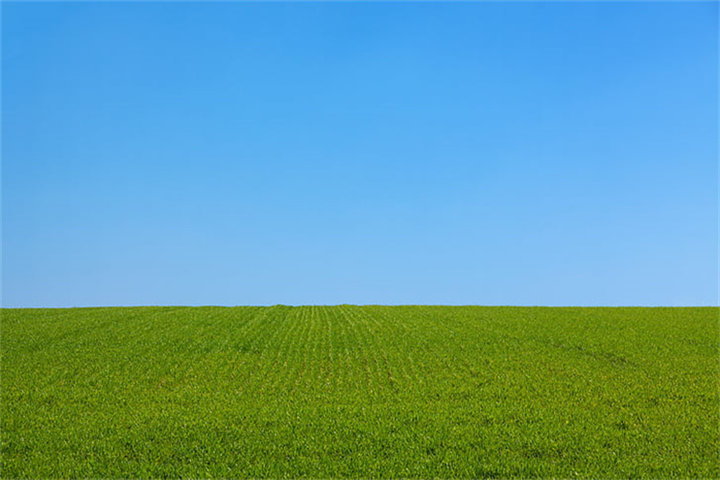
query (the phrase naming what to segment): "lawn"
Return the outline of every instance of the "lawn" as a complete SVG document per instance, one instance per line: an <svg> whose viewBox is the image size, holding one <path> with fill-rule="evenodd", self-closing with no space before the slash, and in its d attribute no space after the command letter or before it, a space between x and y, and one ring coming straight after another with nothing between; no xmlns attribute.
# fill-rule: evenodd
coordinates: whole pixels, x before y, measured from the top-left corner
<svg viewBox="0 0 720 480"><path fill-rule="evenodd" d="M7 478L541 478L720 478L720 325L718 308L579 308L404 306L277 306L269 307L152 307L48 309L2 309L0 321L0 477Z"/></svg>

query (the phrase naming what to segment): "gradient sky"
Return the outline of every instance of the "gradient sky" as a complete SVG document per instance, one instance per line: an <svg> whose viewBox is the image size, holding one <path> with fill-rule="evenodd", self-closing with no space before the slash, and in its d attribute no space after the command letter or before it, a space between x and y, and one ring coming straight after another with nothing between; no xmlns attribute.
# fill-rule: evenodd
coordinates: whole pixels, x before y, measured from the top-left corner
<svg viewBox="0 0 720 480"><path fill-rule="evenodd" d="M360 304L599 305L718 305L718 2L503 3L293 3L3 2L2 7L2 306Z"/></svg>

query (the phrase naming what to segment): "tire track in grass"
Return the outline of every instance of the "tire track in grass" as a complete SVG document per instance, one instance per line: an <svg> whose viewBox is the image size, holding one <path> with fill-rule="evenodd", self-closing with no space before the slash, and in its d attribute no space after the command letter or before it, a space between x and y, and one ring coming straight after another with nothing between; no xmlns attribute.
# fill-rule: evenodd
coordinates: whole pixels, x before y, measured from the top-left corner
<svg viewBox="0 0 720 480"><path fill-rule="evenodd" d="M313 398L317 399L324 394L324 383L321 381L324 370L322 356L323 343L322 334L322 321L317 314L317 310L313 307L307 307L305 318L309 326L307 342L309 358L309 367L307 379L310 383L310 391Z"/></svg>
<svg viewBox="0 0 720 480"><path fill-rule="evenodd" d="M298 319L298 327L297 335L293 344L295 362L297 365L297 370L291 390L291 395L304 395L307 391L306 385L308 377L307 373L310 360L307 347L306 348L310 335L311 325L304 315Z"/></svg>
<svg viewBox="0 0 720 480"><path fill-rule="evenodd" d="M373 375L369 359L371 352L370 342L366 330L361 326L359 321L352 312L353 306L345 305L338 307L340 315L349 327L350 331L354 332L357 339L357 347L351 351L354 353L352 361L358 372L358 391L370 396L374 398L376 390L374 383L375 376Z"/></svg>
<svg viewBox="0 0 720 480"><path fill-rule="evenodd" d="M257 332L257 337L260 344L260 354L257 362L253 369L250 380L249 391L254 392L257 397L262 397L268 384L268 376L272 374L274 365L272 359L277 358L277 354L273 355L273 351L281 342L283 335L287 335L284 325L289 315L294 314L294 307L286 307L284 306L280 309L274 310L273 313Z"/></svg>
<svg viewBox="0 0 720 480"><path fill-rule="evenodd" d="M284 348L291 330L288 325L296 314L296 309L291 309L284 314L277 322L274 326L274 332L273 341L269 343L267 348L268 352L267 358L263 365L264 370L260 376L260 382L258 388L258 393L267 397L271 396L274 389L273 387L278 378L280 372L278 366Z"/></svg>
<svg viewBox="0 0 720 480"><path fill-rule="evenodd" d="M349 327L349 323L340 313L340 307L336 307L334 312L341 329L340 335L343 340L340 348L342 349L341 354L343 366L342 372L343 376L343 386L345 390L357 394L360 390L360 384L359 371L357 367L357 363L353 360L353 356L351 352L357 349L357 339L355 333Z"/></svg>
<svg viewBox="0 0 720 480"><path fill-rule="evenodd" d="M405 350L407 353L408 380L411 384L415 385L418 390L423 391L426 387L426 377L422 373L421 362L426 351L424 349L420 350L422 344L420 341L418 332L408 333L408 341L405 345ZM417 318L424 318L418 314L417 316L412 318L414 320ZM387 315L391 315L389 311Z"/></svg>
<svg viewBox="0 0 720 480"><path fill-rule="evenodd" d="M197 317L201 324L201 330L194 332L195 342L187 348L195 350L193 363L193 369L196 373L196 380L213 378L213 382L204 381L200 382L208 387L214 382L213 391L215 398L222 394L231 395L230 391L237 382L237 373L252 354L242 332L246 331L264 315L260 307L232 307L227 309L223 308L202 310L197 311Z"/></svg>
<svg viewBox="0 0 720 480"><path fill-rule="evenodd" d="M329 322L331 346L331 359L333 371L332 380L332 387L337 396L346 399L348 387L350 386L349 377L349 371L350 365L348 361L348 337L347 322L339 313L339 307L324 307L324 313Z"/></svg>
<svg viewBox="0 0 720 480"><path fill-rule="evenodd" d="M261 348L257 334L258 328L262 327L269 315L271 315L274 307L254 307L245 322L239 326L235 324L242 311L236 310L243 307L231 307L227 316L228 322L234 322L223 330L230 333L229 337L234 340L233 352L227 360L227 369L226 377L235 392L244 392L251 374L260 354Z"/></svg>
<svg viewBox="0 0 720 480"><path fill-rule="evenodd" d="M465 385L470 378L476 376L476 370L467 358L466 343L470 333L457 326L458 310L448 306L450 311L440 310L431 306L421 307L389 307L384 311L388 316L388 321L394 321L397 327L405 331L397 336L407 340L398 344L394 352L401 352L404 357L398 359L398 369L409 386L429 392L436 389L437 385L443 384L450 378L455 385ZM457 324L445 328L448 321Z"/></svg>
<svg viewBox="0 0 720 480"><path fill-rule="evenodd" d="M367 317L362 315L360 310L364 307L346 306L344 312L352 321L363 340L363 346L358 352L359 358L366 371L366 379L369 392L373 398L381 397L382 399L385 386L384 376L378 358L382 349L378 341L378 337L377 332L373 332L370 322L366 321Z"/></svg>
<svg viewBox="0 0 720 480"><path fill-rule="evenodd" d="M384 340L383 345L378 345L378 354L381 360L380 365L391 391L396 395L414 384L406 379L412 379L414 375L409 369L410 363L407 358L407 343L413 339L413 333L407 326L403 319L401 307L388 307L375 306L371 307L364 307L359 310L360 314L367 318L367 323L375 325L378 339ZM402 357L398 357L398 352L402 352Z"/></svg>
<svg viewBox="0 0 720 480"><path fill-rule="evenodd" d="M359 395L363 391L364 379L364 370L360 368L360 363L358 358L358 353L363 347L362 342L353 326L352 321L343 312L345 306L337 306L333 307L327 307L329 311L335 318L340 328L339 338L342 339L341 347L342 351L341 355L343 364L342 371L342 387L346 392L349 391L353 395Z"/></svg>
<svg viewBox="0 0 720 480"><path fill-rule="evenodd" d="M350 348L352 365L356 374L356 385L357 391L362 392L364 398L368 392L373 391L373 378L369 360L370 350L370 343L365 329L360 326L357 319L353 317L352 312L342 311L344 319L357 342L354 348ZM354 307L348 306L343 309L350 309Z"/></svg>
<svg viewBox="0 0 720 480"><path fill-rule="evenodd" d="M306 352L305 343L311 337L312 320L316 307L308 306L297 307L297 314L293 321L293 330L292 334L289 338L288 348L283 362L287 362L288 367L285 378L278 384L288 401L290 401L290 393L296 390L302 380L308 382L307 370L310 359L305 357ZM303 399L307 394L307 389L301 389L300 396Z"/></svg>
<svg viewBox="0 0 720 480"><path fill-rule="evenodd" d="M231 307L227 312L226 321L229 325L224 326L224 330L228 336L228 342L232 338L233 344L227 358L226 367L224 374L227 384L232 385L240 384L243 377L243 373L247 370L246 366L254 354L253 346L245 334L251 327L255 323L267 315L267 310L263 307L250 307L252 310L238 310L239 307ZM239 325L236 323L243 313L245 313L246 320Z"/></svg>
<svg viewBox="0 0 720 480"><path fill-rule="evenodd" d="M269 377L268 390L283 396L280 399L288 400L288 393L292 390L299 366L297 359L297 349L296 342L304 323L303 317L307 314L307 309L303 307L296 307L288 313L285 319L285 324L284 328L286 333L280 342L272 368L273 374L271 380Z"/></svg>
<svg viewBox="0 0 720 480"><path fill-rule="evenodd" d="M304 312L302 320L305 326L305 334L301 342L298 346L301 350L304 361L303 364L304 368L303 381L303 393L304 397L309 399L317 394L315 380L316 360L314 352L314 345L316 340L314 320L309 309Z"/></svg>
<svg viewBox="0 0 720 480"><path fill-rule="evenodd" d="M310 326L309 339L310 364L311 368L309 377L314 387L312 394L316 398L324 394L325 391L323 378L325 370L323 363L323 323L314 307L307 306L305 312L307 321Z"/></svg>
<svg viewBox="0 0 720 480"><path fill-rule="evenodd" d="M320 395L325 396L329 394L329 378L331 366L329 365L328 358L330 347L328 340L328 327L327 320L318 307L313 307L313 318L317 324L318 328L317 333L317 345L316 358L318 366L318 374L317 379L320 392Z"/></svg>
<svg viewBox="0 0 720 480"><path fill-rule="evenodd" d="M199 354L196 343L198 338L202 338L203 330L202 326L197 320L198 314L197 310L189 309L183 309L181 315L174 319L171 316L167 322L160 322L147 318L144 327L143 336L150 340L145 346L145 355L138 357L137 362L146 366L145 388L167 392L172 391L176 393L189 388L187 384L192 384L192 377ZM163 399L157 398L157 402L164 403Z"/></svg>
<svg viewBox="0 0 720 480"><path fill-rule="evenodd" d="M385 307L384 312L379 310L366 310L368 316L376 325L382 336L387 339L386 347L380 350L382 362L389 382L395 394L399 394L406 389L404 385L403 378L407 377L406 369L408 364L404 348L401 343L409 338L410 332L405 325L400 319L391 320L387 317L380 318L379 315L388 311L389 307ZM398 356L401 351L403 356Z"/></svg>
<svg viewBox="0 0 720 480"><path fill-rule="evenodd" d="M208 356L218 349L227 344L227 338L215 339L217 328L217 317L208 314L214 313L212 308L188 308L181 317L183 323L167 322L163 325L165 332L162 337L167 344L167 351L183 364L183 368L174 368L172 375L183 381L185 388L198 389L201 384L200 380L205 374Z"/></svg>
<svg viewBox="0 0 720 480"><path fill-rule="evenodd" d="M385 397L383 393L388 382L388 375L378 358L384 355L384 346L379 342L384 339L380 331L373 330L373 325L377 325L374 319L363 312L364 307L356 307L352 309L353 314L358 321L358 325L362 325L366 332L369 340L367 344L367 349L364 356L371 359L373 368L372 374L378 387L377 392L381 397ZM393 382L390 382L391 391L395 392L396 388Z"/></svg>
<svg viewBox="0 0 720 480"><path fill-rule="evenodd" d="M418 387L418 377L412 357L413 343L416 343L416 332L407 325L411 322L416 322L415 317L407 315L406 309L399 307L374 307L373 309L369 309L368 314L375 319L376 323L386 326L387 329L393 327L401 331L390 335L393 340L393 344L390 352L397 355L397 352L402 352L402 358L395 358L395 368L397 371L396 380L405 388L411 387L413 390ZM387 357L388 365L390 365L390 359Z"/></svg>
<svg viewBox="0 0 720 480"><path fill-rule="evenodd" d="M319 348L317 361L320 367L319 374L323 381L323 395L337 396L341 389L343 381L340 377L342 369L338 355L338 342L343 340L340 334L336 331L343 322L335 313L337 313L337 307L321 306L315 307L314 316L317 320L319 328L318 336Z"/></svg>
<svg viewBox="0 0 720 480"><path fill-rule="evenodd" d="M332 328L332 322L327 313L327 307L317 306L313 308L313 316L317 319L319 327L319 361L320 369L319 373L321 381L321 389L322 395L327 397L335 395L332 387L333 375L334 370L333 359Z"/></svg>
<svg viewBox="0 0 720 480"><path fill-rule="evenodd" d="M307 334L308 327L306 319L308 313L306 309L299 309L296 316L292 320L292 332L283 359L283 364L284 376L279 384L285 397L287 402L293 401L293 394L297 391L305 371L306 365L306 361L303 356L304 354L301 341Z"/></svg>
<svg viewBox="0 0 720 480"><path fill-rule="evenodd" d="M320 397L327 397L329 394L328 381L331 367L328 362L330 345L328 339L328 325L327 320L320 309L316 308L311 316L314 330L313 341L313 361L315 368L314 377L317 389L316 395Z"/></svg>
<svg viewBox="0 0 720 480"><path fill-rule="evenodd" d="M311 368L308 373L308 377L311 381L314 388L313 394L316 396L323 391L318 384L318 380L320 380L322 375L321 344L322 327L320 321L315 315L308 314L307 318L311 328L309 342L309 350L311 362L309 364Z"/></svg>
<svg viewBox="0 0 720 480"><path fill-rule="evenodd" d="M324 313L332 323L334 333L332 337L333 361L335 375L334 376L334 388L339 396L346 395L348 390L352 391L354 384L352 377L352 362L348 345L352 338L348 326L347 320L340 315L340 307L323 307Z"/></svg>
<svg viewBox="0 0 720 480"><path fill-rule="evenodd" d="M237 392L245 398L255 398L257 394L257 378L267 356L267 348L270 337L266 332L274 322L274 317L279 314L280 306L273 306L271 307L263 307L263 310L259 316L255 318L247 332L247 339L250 351L252 355L248 357L248 361L243 366L243 375L242 380L239 384L241 388Z"/></svg>
<svg viewBox="0 0 720 480"><path fill-rule="evenodd" d="M437 375L441 370L441 365L434 353L438 349L438 344L446 340L432 336L436 328L432 323L428 308L424 306L418 307L389 307L386 313L388 320L397 322L405 331L403 337L408 340L398 350L403 353L402 364L406 368L405 375L416 387L422 390L434 386ZM432 375L427 379L428 371ZM411 355L417 352L416 356Z"/></svg>
<svg viewBox="0 0 720 480"><path fill-rule="evenodd" d="M461 327L464 316L461 309L450 307L446 307L449 311L442 310L435 307L417 308L417 317L422 319L420 323L423 329L429 333L425 348L428 354L427 358L436 364L426 370L435 372L436 377L451 377L456 385L468 384L468 380L478 377L478 368L469 361L469 353L467 349L468 338L473 338L471 329ZM434 337L439 342L434 342L429 339Z"/></svg>
<svg viewBox="0 0 720 480"><path fill-rule="evenodd" d="M324 369L324 374L325 394L334 396L337 391L337 370L335 348L336 335L334 331L334 325L338 320L331 315L330 307L317 307L317 315L323 326L323 335L321 344L324 348L322 358L322 362Z"/></svg>

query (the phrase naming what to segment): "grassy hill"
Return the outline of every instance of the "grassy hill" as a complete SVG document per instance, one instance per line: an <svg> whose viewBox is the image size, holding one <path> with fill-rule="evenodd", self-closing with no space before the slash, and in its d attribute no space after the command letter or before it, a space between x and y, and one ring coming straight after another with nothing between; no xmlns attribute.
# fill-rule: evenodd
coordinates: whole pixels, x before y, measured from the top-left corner
<svg viewBox="0 0 720 480"><path fill-rule="evenodd" d="M2 309L0 321L0 477L5 478L126 478L131 477L258 478L454 478L512 477L613 478L720 478L720 384L718 308L549 308L406 306L341 306L325 307L159 307L55 309Z"/></svg>

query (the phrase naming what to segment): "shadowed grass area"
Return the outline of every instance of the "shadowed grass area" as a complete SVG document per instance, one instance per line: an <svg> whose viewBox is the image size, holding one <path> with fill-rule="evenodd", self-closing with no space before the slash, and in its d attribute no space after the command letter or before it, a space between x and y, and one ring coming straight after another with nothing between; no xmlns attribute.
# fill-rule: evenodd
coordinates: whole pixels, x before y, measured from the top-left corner
<svg viewBox="0 0 720 480"><path fill-rule="evenodd" d="M717 308L553 308L406 306L341 306L325 307L156 307L57 309L2 309L0 328L0 475L4 478L126 478L130 477L257 478L475 478L498 477L529 478L719 478L720 328Z"/></svg>

